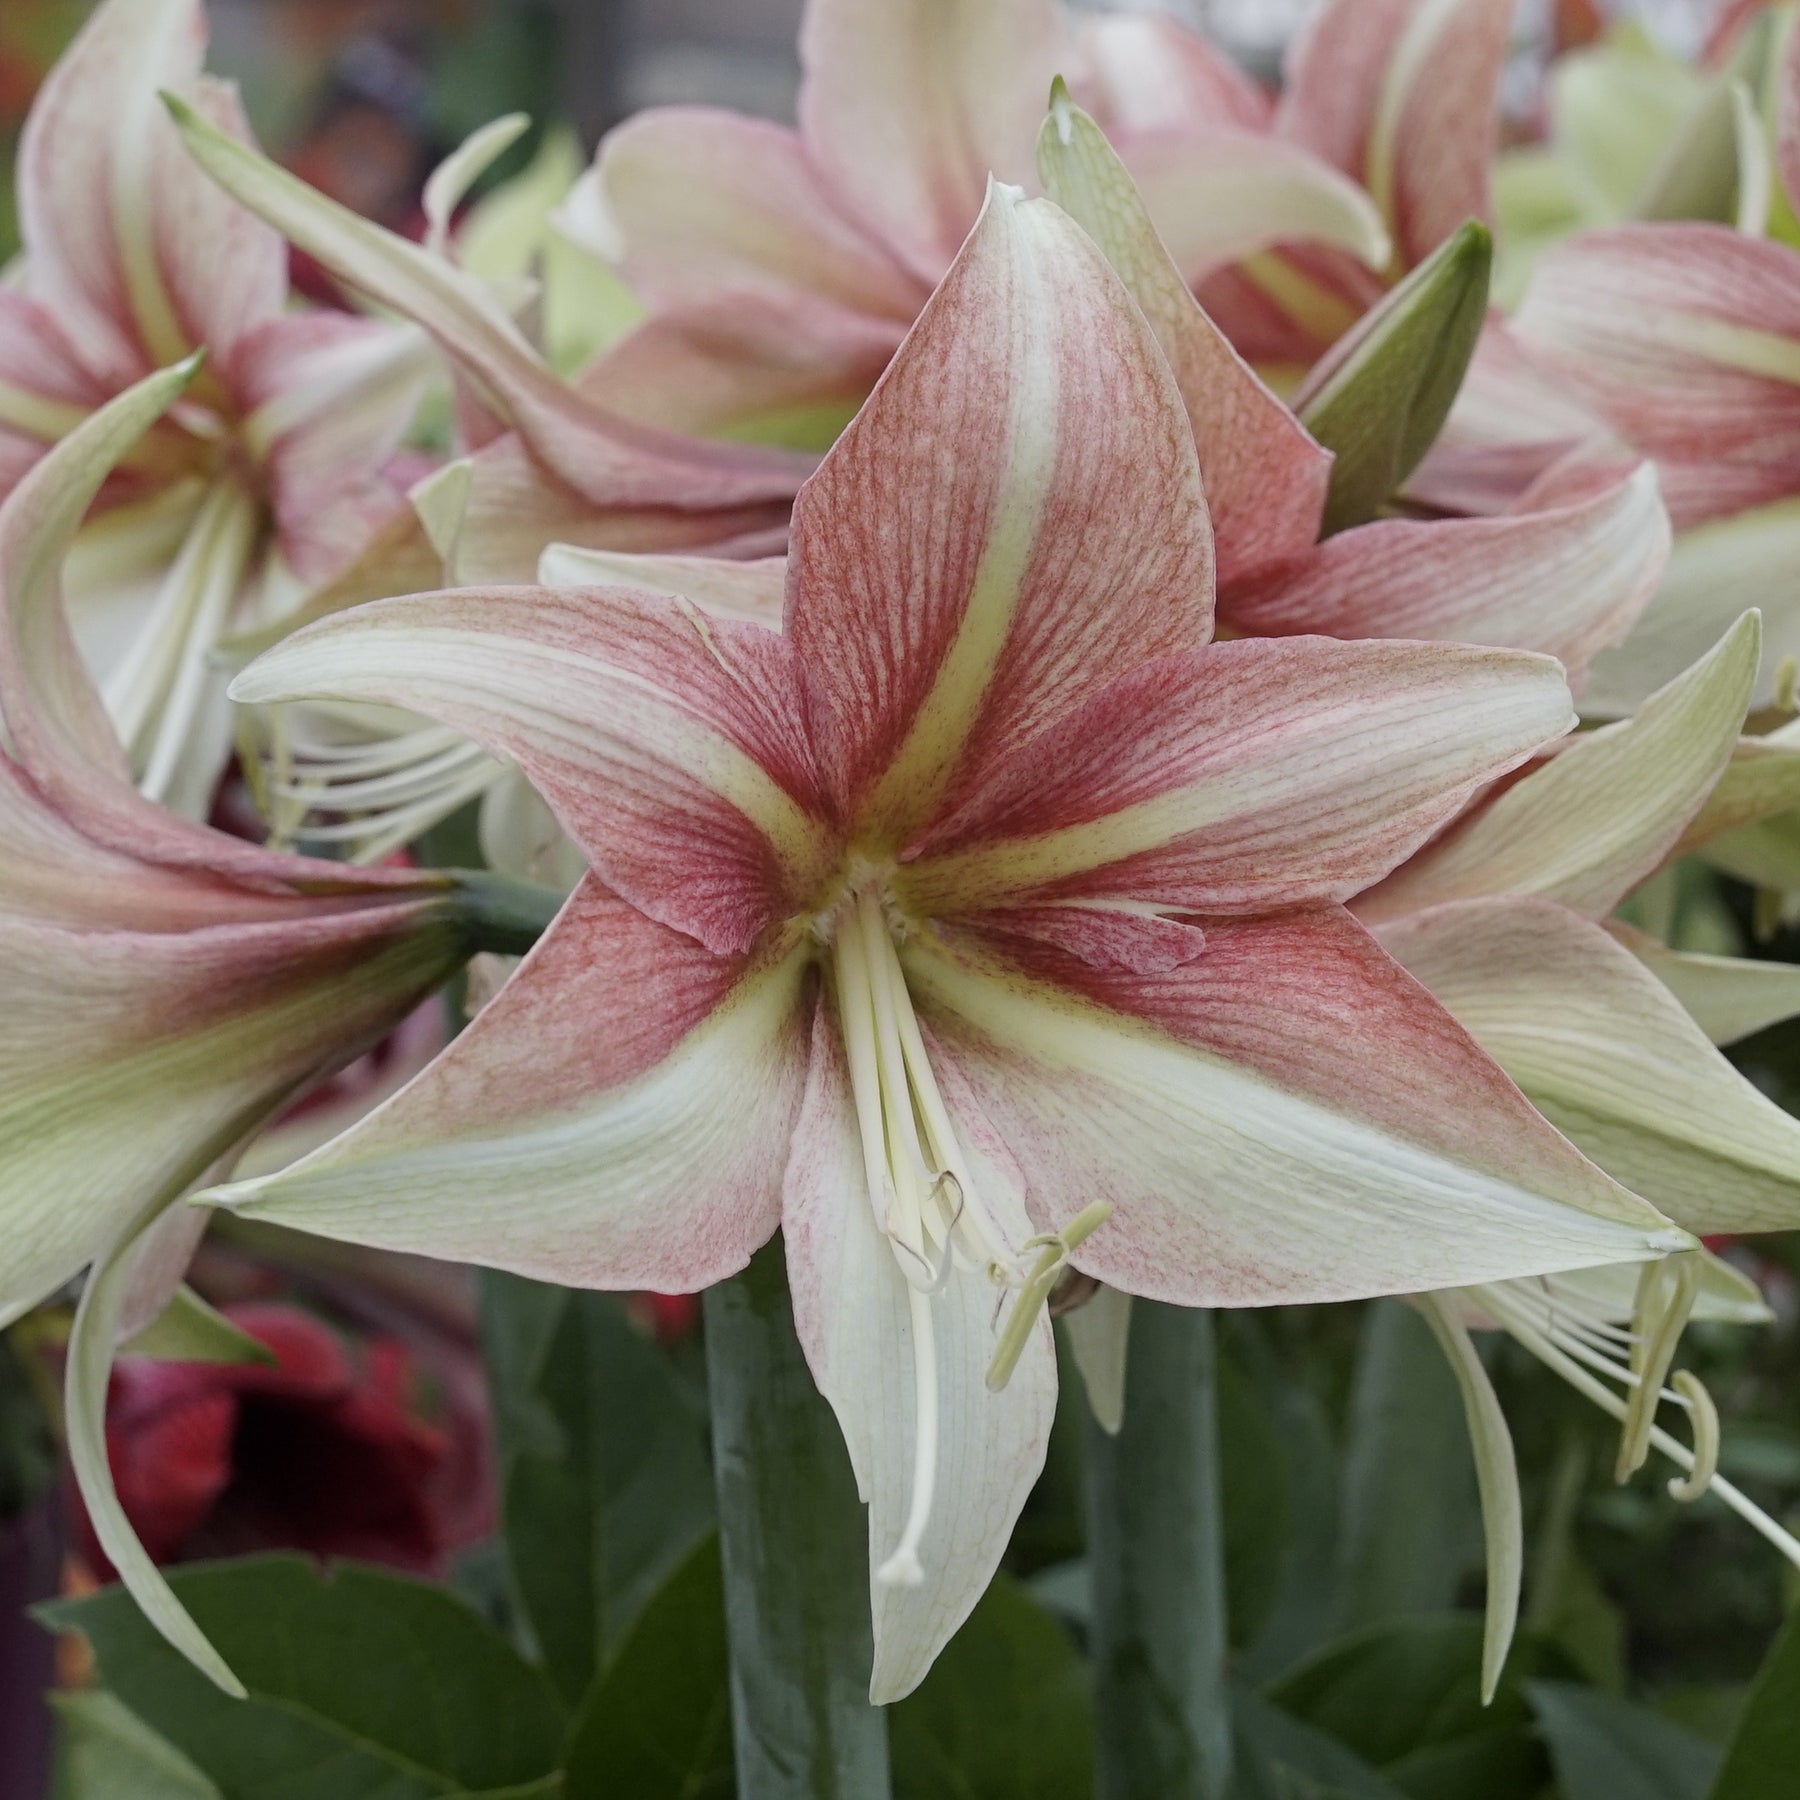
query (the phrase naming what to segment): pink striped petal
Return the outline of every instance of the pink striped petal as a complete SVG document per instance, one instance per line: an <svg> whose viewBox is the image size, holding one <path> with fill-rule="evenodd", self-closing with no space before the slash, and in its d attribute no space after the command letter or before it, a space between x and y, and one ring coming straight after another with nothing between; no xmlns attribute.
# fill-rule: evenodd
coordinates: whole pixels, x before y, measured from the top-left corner
<svg viewBox="0 0 1800 1800"><path fill-rule="evenodd" d="M1670 467L1667 497L1678 528L1698 523L1716 511L1800 486L1800 253L1778 243L1747 237L1727 227L1696 223L1632 226L1583 234L1545 253L1514 323L1525 349L1639 451ZM1676 473L1685 465L1723 465L1724 486L1709 494L1718 473L1692 484Z"/></svg>
<svg viewBox="0 0 1800 1800"><path fill-rule="evenodd" d="M805 76L798 104L801 134L813 166L848 215L864 224L927 288L939 281L980 212L990 174L1003 181L1027 181L1033 168L1033 147L1052 79L1071 50L1055 0L953 0L887 0L875 7L858 0L810 0L801 27L800 54Z"/></svg>
<svg viewBox="0 0 1800 1800"><path fill-rule="evenodd" d="M820 1009L804 1102L796 1126L781 1215L796 1328L815 1379L836 1412L869 1513L870 1567L877 1570L894 1549L907 1518L918 1446L914 1364L920 1353L912 1292L875 1220L843 1053L835 1026ZM910 1588L871 1581L875 1649L870 1698L883 1704L911 1692L985 1590L1044 1462L1056 1396L1055 1357L1047 1322L1040 1320L1009 1383L996 1394L984 1382L995 1349L995 1289L982 1271L953 1267L941 1292L921 1299L929 1315L937 1397L936 1476L929 1524L918 1551L923 1580ZM1031 1232L1013 1182L1002 1178L983 1185L983 1200L1019 1243ZM963 1133L978 1162L983 1134Z"/></svg>
<svg viewBox="0 0 1800 1800"><path fill-rule="evenodd" d="M1392 244L1379 212L1356 183L1305 148L1271 135L1224 127L1143 133L1120 139L1120 149L1160 235L1185 278L1194 285L1243 258L1279 244L1303 242L1352 257L1351 279L1361 264L1381 269L1389 259ZM1320 329L1327 340L1338 335L1344 323L1333 319Z"/></svg>
<svg viewBox="0 0 1800 1800"><path fill-rule="evenodd" d="M109 396L105 384L88 371L50 309L19 289L0 286L0 500L49 445L68 431Z"/></svg>
<svg viewBox="0 0 1800 1800"><path fill-rule="evenodd" d="M1469 217L1486 219L1490 214L1489 169L1497 147L1499 87L1515 0L1331 0L1289 51L1276 129L1357 179L1372 195L1392 228L1402 266L1415 266Z"/></svg>
<svg viewBox="0 0 1800 1800"><path fill-rule="evenodd" d="M1611 439L1605 421L1569 391L1568 385L1535 363L1507 322L1496 314L1488 315L1450 415L1436 442L1405 485L1408 498L1450 514L1486 516L1512 510L1536 481L1577 447L1594 438Z"/></svg>
<svg viewBox="0 0 1800 1800"><path fill-rule="evenodd" d="M1668 560L1669 530L1653 469L1646 465L1593 496L1559 507L1496 518L1374 522L1337 535L1303 555L1222 591L1219 610L1239 632L1263 637L1319 632L1335 637L1428 639L1542 651L1562 660L1577 691L1593 656L1622 640L1647 604Z"/></svg>
<svg viewBox="0 0 1800 1800"><path fill-rule="evenodd" d="M975 232L868 403L795 503L787 625L802 664L813 731L839 813L904 840L939 807L943 795L1110 678L1159 654L1203 644L1211 633L1212 549L1191 430L1171 375L1143 318L1092 242L1060 209L996 185Z"/></svg>
<svg viewBox="0 0 1800 1800"><path fill-rule="evenodd" d="M1147 318L1177 380L1194 434L1205 493L1216 536L1221 583L1270 561L1301 553L1317 539L1332 459L1254 374L1194 299L1185 279L1161 241L1128 172L1093 120L1058 95L1039 139L1039 168L1047 192L1095 239Z"/></svg>
<svg viewBox="0 0 1800 1800"><path fill-rule="evenodd" d="M712 300L725 293L757 292L785 301L800 295L831 302L848 312L889 320L895 342L922 305L931 283L909 272L842 210L818 176L798 135L787 128L714 108L665 106L639 113L605 135L595 168L609 232L616 235L616 260L636 294L655 310Z"/></svg>
<svg viewBox="0 0 1800 1800"><path fill-rule="evenodd" d="M171 102L189 151L214 180L348 284L417 323L437 338L488 407L521 432L535 452L563 482L598 506L668 506L699 510L788 497L811 466L810 459L707 443L615 418L555 376L482 282L429 251L356 215L211 126L177 102Z"/></svg>
<svg viewBox="0 0 1800 1800"><path fill-rule="evenodd" d="M277 319L241 338L225 369L244 419L243 438L265 474L287 564L305 581L319 583L346 567L379 525L399 510L403 498L382 472L405 438L438 365L429 341L419 331L337 313L316 312Z"/></svg>
<svg viewBox="0 0 1800 1800"><path fill-rule="evenodd" d="M1108 136L1158 130L1231 126L1261 131L1271 123L1274 105L1268 93L1228 55L1174 18L1153 14L1103 16L1086 21L1081 34L1078 91Z"/></svg>
<svg viewBox="0 0 1800 1800"><path fill-rule="evenodd" d="M1166 974L1101 970L1046 948L1026 958L976 941L907 943L901 957L922 1017L1017 1160L1035 1218L1057 1223L1098 1199L1111 1202L1114 1214L1074 1255L1081 1269L1128 1292L1185 1304L1246 1305L1323 1301L1641 1258L1691 1242L1588 1162L1550 1127L1444 1009L1338 908L1208 924L1205 954Z"/></svg>
<svg viewBox="0 0 1800 1800"><path fill-rule="evenodd" d="M620 589L463 589L378 601L314 624L261 657L233 683L234 697L255 703L317 696L382 702L439 719L525 771L601 878L654 917L722 952L744 951L773 919L787 916L823 876L832 841L820 822L811 754L801 720L791 644L767 629L701 613L690 604Z"/></svg>
<svg viewBox="0 0 1800 1800"><path fill-rule="evenodd" d="M715 955L606 892L590 877L496 998L426 1071L356 1126L285 1170L212 1192L208 1201L347 1241L502 1267L569 1285L688 1292L733 1274L775 1229L782 1178L806 1069L806 1037L798 960L763 965Z"/></svg>
<svg viewBox="0 0 1800 1800"><path fill-rule="evenodd" d="M905 326L796 292L786 296L726 290L654 316L611 345L577 379L578 390L620 417L688 432L807 449L826 450L857 411L902 340Z"/></svg>
<svg viewBox="0 0 1800 1800"><path fill-rule="evenodd" d="M207 36L201 0L105 0L47 78L30 115L20 148L19 195L31 291L53 307L61 323L112 381L130 380L203 344L222 350L244 331L278 314L286 295L286 258L279 238L223 194L188 160L158 98L160 89L186 94L225 133L248 136L234 90L199 80Z"/></svg>
<svg viewBox="0 0 1800 1800"><path fill-rule="evenodd" d="M934 915L1051 899L1116 897L1201 913L1253 911L1350 896L1408 855L1458 812L1480 786L1574 723L1562 672L1549 658L1447 645L1346 643L1310 638L1225 642L1187 656L1166 658L1124 675L1002 763L962 806L909 848L903 880L916 905Z"/></svg>
<svg viewBox="0 0 1800 1800"><path fill-rule="evenodd" d="M455 927L424 931L418 902L301 914L239 896L240 921L167 930L77 928L0 916L0 953L8 970L8 1029L0 1049L0 1140L6 1147L0 1194L8 1241L0 1311L43 1298L104 1252L153 1203L171 1200L306 1081L365 1050L456 963Z"/></svg>
<svg viewBox="0 0 1800 1800"><path fill-rule="evenodd" d="M437 577L471 585L519 584L535 581L540 557L553 542L634 553L687 552L757 555L779 552L786 544L788 507L781 502L694 513L666 507L596 507L539 461L518 434L509 432L469 457L470 480L453 569ZM361 597L373 598L403 590L376 584Z"/></svg>

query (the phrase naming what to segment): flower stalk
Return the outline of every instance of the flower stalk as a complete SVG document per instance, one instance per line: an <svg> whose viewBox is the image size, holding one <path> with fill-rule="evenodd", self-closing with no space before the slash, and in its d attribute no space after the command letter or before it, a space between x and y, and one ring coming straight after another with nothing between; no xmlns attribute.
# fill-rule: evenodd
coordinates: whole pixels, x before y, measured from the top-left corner
<svg viewBox="0 0 1800 1800"><path fill-rule="evenodd" d="M1155 1794L1169 1800L1218 1800L1230 1790L1232 1751L1226 1668L1228 1650L1214 1320L1211 1311L1138 1300L1132 1308L1123 1426L1115 1436L1090 1422L1087 1465L1088 1548L1094 1583L1093 1656L1096 1673L1096 1800Z"/></svg>
<svg viewBox="0 0 1800 1800"><path fill-rule="evenodd" d="M873 1653L865 1515L832 1410L816 1388L797 1340L782 1248L771 1242L741 1274L706 1290L704 1318L718 1508L729 1640L737 1789L742 1800L812 1800L839 1794L882 1800L890 1793L885 1714L867 1700Z"/></svg>

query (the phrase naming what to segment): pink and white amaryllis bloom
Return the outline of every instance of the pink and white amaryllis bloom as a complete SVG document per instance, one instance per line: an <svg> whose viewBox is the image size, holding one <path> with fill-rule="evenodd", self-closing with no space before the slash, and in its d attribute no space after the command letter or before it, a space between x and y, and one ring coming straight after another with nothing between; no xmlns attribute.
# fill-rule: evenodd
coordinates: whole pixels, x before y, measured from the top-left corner
<svg viewBox="0 0 1800 1800"><path fill-rule="evenodd" d="M570 229L618 266L652 315L583 378L611 406L703 431L826 446L864 399L974 223L988 176L1033 186L1035 141L1052 79L1061 74L1122 147L1185 276L1191 281L1283 240L1308 240L1381 267L1390 251L1377 211L1359 187L1305 149L1263 128L1269 103L1252 82L1203 41L1167 21L1102 19L1075 26L1056 0L808 0L799 40L803 78L797 130L713 108L663 107L640 113L607 134L594 170L567 211Z"/></svg>
<svg viewBox="0 0 1800 1800"><path fill-rule="evenodd" d="M309 627L238 678L252 701L336 693L433 714L520 764L585 851L593 872L504 990L429 1072L343 1137L279 1174L203 1196L300 1228L604 1287L694 1290L734 1272L780 1226L802 1344L841 1422L871 1515L876 1701L908 1692L983 1590L1042 1462L1054 1404L1054 1359L1042 1301L1065 1264L1136 1292L1193 1304L1318 1300L1658 1254L1691 1241L1578 1155L1338 904L1570 720L1566 685L1548 659L1458 646L1212 642L1212 544L1181 395L1141 316L1090 240L1056 207L1002 186L874 395L797 500L784 633L704 615L680 599L615 589L504 589L394 598Z"/></svg>
<svg viewBox="0 0 1800 1800"><path fill-rule="evenodd" d="M24 261L19 282L0 288L0 493L94 408L152 371L203 349L208 362L175 411L156 425L101 494L105 504L79 542L67 585L72 624L144 791L195 817L204 814L230 748L230 711L212 654L223 639L275 620L344 565L403 501L384 473L433 368L429 342L417 331L335 312L289 313L285 247L278 236L219 191L188 159L158 97L159 88L183 93L225 133L248 137L234 90L201 74L206 37L201 0L107 0L44 82L25 127L17 173Z"/></svg>
<svg viewBox="0 0 1800 1800"><path fill-rule="evenodd" d="M170 814L133 788L123 748L66 626L59 568L96 492L182 392L191 367L152 376L86 418L32 467L0 508L0 712L7 730L0 770L0 955L8 975L8 1025L0 1051L0 1324L13 1319L93 1265L69 1350L70 1449L105 1549L162 1630L227 1686L232 1680L156 1575L117 1507L105 1461L103 1412L114 1339L148 1321L179 1280L195 1236L192 1214L166 1210L306 1086L368 1049L447 976L466 951L454 891L441 877L364 871L270 852Z"/></svg>

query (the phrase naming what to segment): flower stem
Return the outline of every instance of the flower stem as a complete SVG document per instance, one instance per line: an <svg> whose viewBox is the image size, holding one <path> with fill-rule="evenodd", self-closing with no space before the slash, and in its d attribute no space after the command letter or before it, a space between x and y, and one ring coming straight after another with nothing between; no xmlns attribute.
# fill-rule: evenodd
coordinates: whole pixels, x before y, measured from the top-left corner
<svg viewBox="0 0 1800 1800"><path fill-rule="evenodd" d="M487 870L457 870L448 872L456 887L471 950L519 956L529 951L563 905L567 896L554 887Z"/></svg>
<svg viewBox="0 0 1800 1800"><path fill-rule="evenodd" d="M1132 1305L1123 1429L1112 1437L1090 1421L1088 1444L1088 1547L1094 1585L1093 1649L1096 1687L1096 1800L1129 1800L1152 1793L1162 1800L1221 1800L1230 1787L1232 1745L1226 1676L1227 1626L1217 1424L1214 1322L1211 1312L1138 1300Z"/></svg>
<svg viewBox="0 0 1800 1800"><path fill-rule="evenodd" d="M865 1517L836 1420L814 1384L797 1341L779 1241L766 1246L743 1274L706 1291L704 1316L718 1506L725 1590L739 1800L819 1800L838 1795L883 1800L890 1794L885 1715L866 1698L873 1653Z"/></svg>

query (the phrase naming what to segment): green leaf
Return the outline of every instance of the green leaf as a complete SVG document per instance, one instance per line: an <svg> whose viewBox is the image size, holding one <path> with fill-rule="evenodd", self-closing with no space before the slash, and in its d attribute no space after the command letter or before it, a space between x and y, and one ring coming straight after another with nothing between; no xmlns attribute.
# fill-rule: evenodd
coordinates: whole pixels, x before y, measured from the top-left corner
<svg viewBox="0 0 1800 1800"><path fill-rule="evenodd" d="M109 1693L92 1692L55 1695L51 1698L59 1719L59 1761L55 1800L223 1800L219 1788L178 1751Z"/></svg>
<svg viewBox="0 0 1800 1800"><path fill-rule="evenodd" d="M1790 1616L1771 1649L1753 1685L1745 1711L1731 1739L1710 1800L1792 1800L1796 1770L1800 1768L1800 1612Z"/></svg>
<svg viewBox="0 0 1800 1800"><path fill-rule="evenodd" d="M1548 1771L1519 1682L1532 1675L1563 1675L1568 1667L1532 1638L1520 1636L1492 1704L1484 1709L1480 1699L1483 1622L1471 1613L1402 1619L1364 1628L1311 1657L1265 1691L1265 1698L1348 1747L1415 1800L1499 1800L1537 1791Z"/></svg>
<svg viewBox="0 0 1800 1800"><path fill-rule="evenodd" d="M503 1461L502 1486L507 1554L515 1590L552 1679L571 1707L576 1706L657 1591L712 1527L712 1490L701 1421L684 1397L666 1360L634 1330L615 1297L551 1287L503 1273L483 1277L485 1333Z"/></svg>
<svg viewBox="0 0 1800 1800"><path fill-rule="evenodd" d="M1640 1705L1572 1683L1533 1682L1525 1689L1546 1738L1565 1800L1704 1800L1721 1760L1718 1747Z"/></svg>
<svg viewBox="0 0 1800 1800"><path fill-rule="evenodd" d="M711 1536L688 1556L646 1609L592 1691L572 1732L566 1774L569 1795L630 1795L632 1800L729 1800L735 1791L729 1693L729 1671L718 1542Z"/></svg>
<svg viewBox="0 0 1800 1800"><path fill-rule="evenodd" d="M1092 1791L1092 1702L1086 1663L1065 1631L1017 1582L1002 1573L995 1580L966 1623L941 1654L920 1689L890 1709L889 1735L896 1800L1087 1800Z"/></svg>
<svg viewBox="0 0 1800 1800"><path fill-rule="evenodd" d="M1335 453L1323 526L1325 536L1372 519L1402 485L1431 447L1450 412L1476 344L1486 312L1493 251L1489 230L1471 219L1376 305L1324 358L1295 397L1295 411L1317 441Z"/></svg>
<svg viewBox="0 0 1800 1800"><path fill-rule="evenodd" d="M251 1697L231 1701L164 1642L121 1588L47 1606L41 1614L57 1627L81 1631L94 1648L105 1683L125 1706L211 1778L226 1800L404 1800L530 1785L556 1768L566 1719L548 1683L466 1604L446 1590L381 1571L346 1564L325 1575L304 1559L280 1556L178 1570L169 1577L178 1597L240 1674Z"/></svg>
<svg viewBox="0 0 1800 1800"><path fill-rule="evenodd" d="M1331 1737L1251 1693L1239 1689L1232 1698L1236 1747L1235 1800L1282 1800L1297 1778L1358 1800L1403 1800L1403 1793L1369 1763Z"/></svg>
<svg viewBox="0 0 1800 1800"><path fill-rule="evenodd" d="M1467 1425L1456 1379L1428 1325L1404 1302L1379 1300L1366 1310L1355 1368L1347 1430L1334 1612L1340 1631L1399 1616L1448 1611L1454 1604L1463 1573L1476 1561L1480 1518Z"/></svg>

